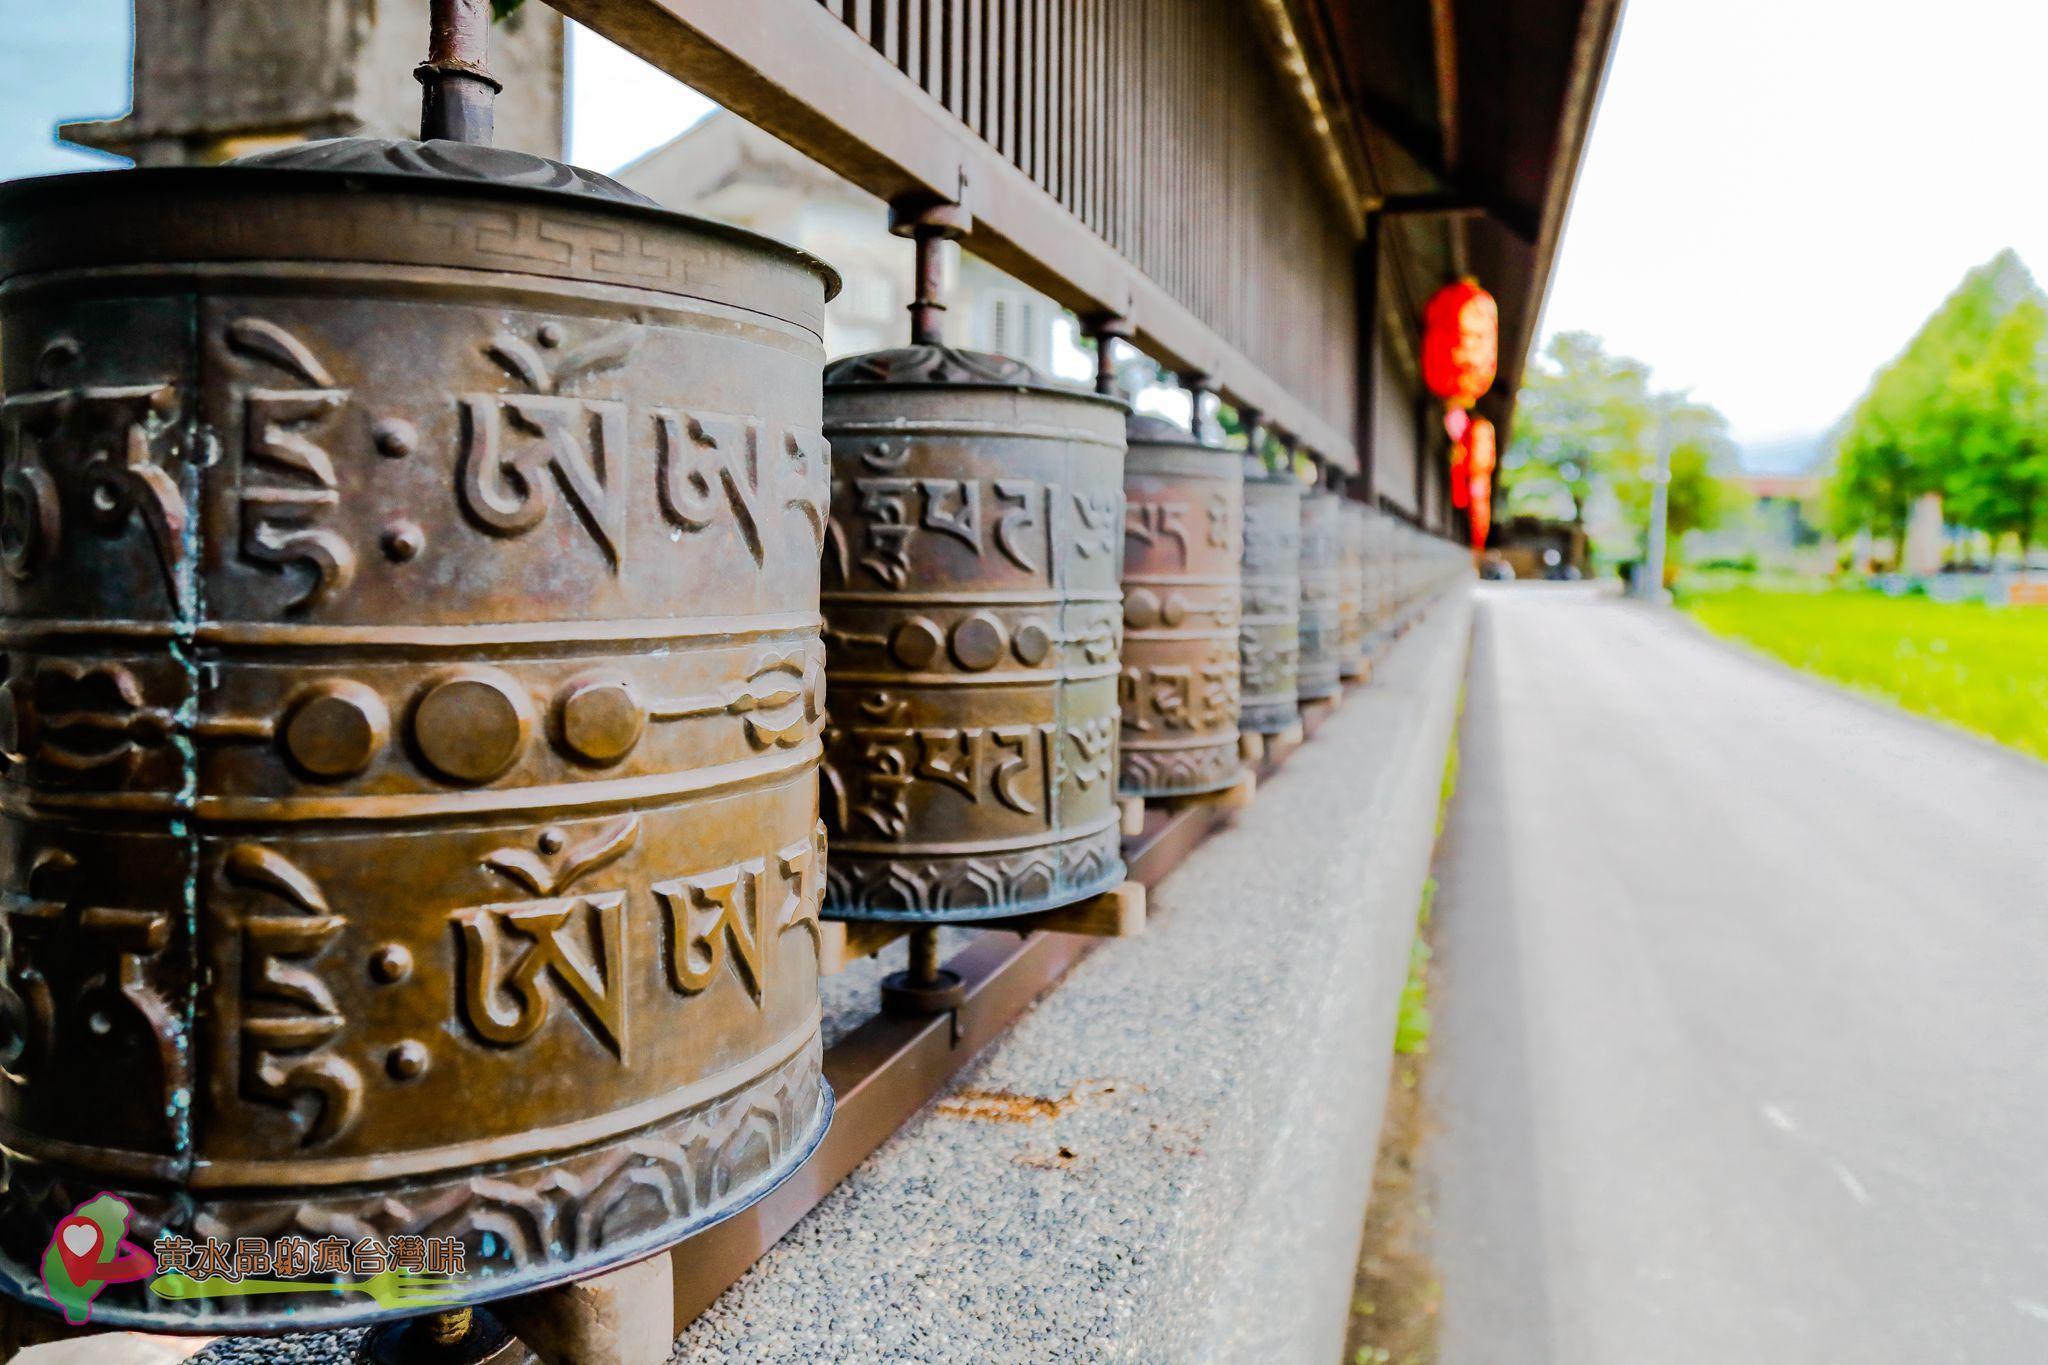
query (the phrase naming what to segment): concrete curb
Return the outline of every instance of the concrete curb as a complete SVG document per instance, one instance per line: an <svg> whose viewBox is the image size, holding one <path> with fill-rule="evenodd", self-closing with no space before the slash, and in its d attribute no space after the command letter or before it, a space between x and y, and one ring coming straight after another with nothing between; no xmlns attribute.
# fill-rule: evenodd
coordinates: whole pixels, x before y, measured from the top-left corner
<svg viewBox="0 0 2048 1365"><path fill-rule="evenodd" d="M1448 594L1381 662L1375 683L1355 693L1232 828L1207 841L1152 897L1158 918L1143 938L1109 944L1088 959L951 1090L886 1144L679 1340L674 1360L991 1361L1322 1361L1339 1357L1389 1071L1397 1002L1431 851L1439 785L1469 639L1470 595Z"/></svg>

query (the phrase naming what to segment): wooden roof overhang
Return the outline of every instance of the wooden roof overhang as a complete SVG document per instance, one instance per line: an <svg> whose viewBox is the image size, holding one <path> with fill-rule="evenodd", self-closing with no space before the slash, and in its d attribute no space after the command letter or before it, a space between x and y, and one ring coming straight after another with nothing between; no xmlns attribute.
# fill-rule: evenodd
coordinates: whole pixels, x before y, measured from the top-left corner
<svg viewBox="0 0 2048 1365"><path fill-rule="evenodd" d="M885 200L932 199L962 204L974 217L968 247L1082 315L1123 319L1135 343L1174 371L1204 374L1230 400L1257 409L1335 468L1359 470L1372 336L1412 357L1419 308L1431 288L1462 269L1477 275L1501 301L1502 378L1487 408L1504 425L1534 329L1622 0L554 0L554 5ZM1360 246L1371 235L1384 249L1362 262Z"/></svg>

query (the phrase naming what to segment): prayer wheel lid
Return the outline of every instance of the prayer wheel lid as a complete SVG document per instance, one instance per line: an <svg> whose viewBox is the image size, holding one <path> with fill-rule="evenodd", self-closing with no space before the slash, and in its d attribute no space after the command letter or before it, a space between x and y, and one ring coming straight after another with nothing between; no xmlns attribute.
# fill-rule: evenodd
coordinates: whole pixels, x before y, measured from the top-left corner
<svg viewBox="0 0 2048 1365"><path fill-rule="evenodd" d="M654 200L605 175L536 155L491 145L437 139L425 141L400 138L342 137L301 142L232 159L231 166L341 173L395 175L488 182L540 189L656 209L661 208Z"/></svg>
<svg viewBox="0 0 2048 1365"><path fill-rule="evenodd" d="M828 364L823 374L826 391L874 386L929 388L950 387L1040 392L1123 407L1123 401L1048 377L1027 363L998 354L958 349L942 345L913 345L849 356Z"/></svg>
<svg viewBox="0 0 2048 1365"><path fill-rule="evenodd" d="M536 155L488 145L439 140L345 137L297 143L253 154L211 167L167 167L78 172L28 178L0 184L0 212L19 196L106 190L111 184L168 186L191 177L240 177L281 171L296 175L331 177L334 184L373 182L431 183L437 189L497 192L615 210L724 239L774 254L817 275L829 300L837 295L843 282L835 269L810 253L745 228L672 211L608 176Z"/></svg>
<svg viewBox="0 0 2048 1365"><path fill-rule="evenodd" d="M824 283L826 300L838 296L842 282L838 272L819 258L786 243L731 224L675 212L609 176L535 154L497 146L440 139L344 137L303 142L234 159L229 166L332 173L353 176L395 176L458 183L470 182L590 200L659 216L687 226L777 252L811 269Z"/></svg>
<svg viewBox="0 0 2048 1365"><path fill-rule="evenodd" d="M1185 428L1155 415L1133 413L1126 420L1127 443L1167 446L1178 446L1219 453L1226 453L1223 448L1204 441Z"/></svg>

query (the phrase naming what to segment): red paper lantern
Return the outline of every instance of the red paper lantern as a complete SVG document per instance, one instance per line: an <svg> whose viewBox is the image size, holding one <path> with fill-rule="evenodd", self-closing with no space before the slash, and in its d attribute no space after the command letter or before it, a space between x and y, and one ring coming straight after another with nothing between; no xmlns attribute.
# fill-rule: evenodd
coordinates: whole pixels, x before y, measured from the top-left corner
<svg viewBox="0 0 2048 1365"><path fill-rule="evenodd" d="M1467 453L1467 460L1474 488L1484 484L1489 486L1497 461L1496 431L1490 420L1483 417L1476 417L1471 420L1464 445Z"/></svg>
<svg viewBox="0 0 2048 1365"><path fill-rule="evenodd" d="M1484 490L1490 497L1491 477L1497 459L1495 430L1491 422L1483 417L1471 417L1455 408L1450 415L1457 416L1459 432L1451 453L1451 499L1454 507L1461 509L1471 506Z"/></svg>
<svg viewBox="0 0 2048 1365"><path fill-rule="evenodd" d="M1487 418L1473 418L1463 444L1466 452L1467 484L1470 507L1469 517L1475 553L1483 551L1490 528L1492 477L1497 461L1497 445L1495 428Z"/></svg>
<svg viewBox="0 0 2048 1365"><path fill-rule="evenodd" d="M1425 309L1422 348L1422 375L1428 389L1453 410L1468 409L1493 386L1498 366L1498 307L1492 296L1469 277L1445 286L1431 298Z"/></svg>

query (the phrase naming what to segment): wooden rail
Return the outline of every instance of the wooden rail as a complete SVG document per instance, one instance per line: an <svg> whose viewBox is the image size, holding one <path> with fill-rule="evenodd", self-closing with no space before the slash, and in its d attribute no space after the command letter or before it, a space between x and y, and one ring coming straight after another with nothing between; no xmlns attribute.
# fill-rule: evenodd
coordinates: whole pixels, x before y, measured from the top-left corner
<svg viewBox="0 0 2048 1365"><path fill-rule="evenodd" d="M1080 314L1128 317L1135 344L1172 370L1209 375L1219 389L1341 468L1357 470L1358 332L1355 255L1360 206L1332 192L1315 132L1303 124L1296 92L1270 59L1256 8L1233 0L551 0L561 10L885 200L926 197L963 204L974 217L970 249Z"/></svg>

